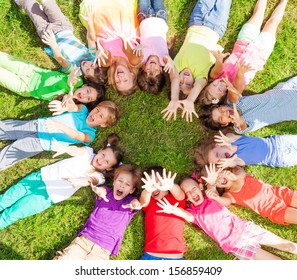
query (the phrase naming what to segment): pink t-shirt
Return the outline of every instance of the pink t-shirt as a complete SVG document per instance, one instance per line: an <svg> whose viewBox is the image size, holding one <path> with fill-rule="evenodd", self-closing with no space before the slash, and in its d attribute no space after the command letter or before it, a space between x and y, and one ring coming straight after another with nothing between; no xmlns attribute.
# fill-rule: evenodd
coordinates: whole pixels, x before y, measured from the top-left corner
<svg viewBox="0 0 297 280"><path fill-rule="evenodd" d="M243 85L244 87L252 81L255 75L258 71L262 70L267 60L265 56L261 50L251 42L245 41L237 40L232 51L231 55L224 61L223 66L223 70L218 76L214 77L214 80L228 76L227 77L232 84L238 71L237 63L241 64L245 63L246 64L251 64L252 70L244 74L244 78Z"/></svg>
<svg viewBox="0 0 297 280"><path fill-rule="evenodd" d="M239 241L244 230L246 226L247 221L238 217L232 213L225 207L219 204L219 203L204 196L204 200L201 205L195 206L192 204L186 210L191 213L194 217L194 222L192 222L201 228L201 229L215 241L217 242L224 252L229 253L231 249L233 249Z"/></svg>
<svg viewBox="0 0 297 280"><path fill-rule="evenodd" d="M163 57L167 54L168 56L168 49L167 45L166 36L168 29L168 25L163 19L155 17L150 17L140 22L140 33L141 43L147 47L143 51L144 56L143 60L143 64L145 64L150 55L155 55L159 57L160 66L164 66Z"/></svg>

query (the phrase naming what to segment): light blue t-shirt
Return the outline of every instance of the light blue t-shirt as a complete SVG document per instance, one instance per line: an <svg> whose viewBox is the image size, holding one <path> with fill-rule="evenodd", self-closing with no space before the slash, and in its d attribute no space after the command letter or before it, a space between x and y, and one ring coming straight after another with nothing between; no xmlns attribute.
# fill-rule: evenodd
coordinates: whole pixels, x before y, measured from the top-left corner
<svg viewBox="0 0 297 280"><path fill-rule="evenodd" d="M89 113L87 107L84 105L82 105L82 109L78 112L69 112L56 116L44 118L38 118L38 136L40 140L42 148L47 151L51 151L51 145L52 147L53 138L65 145L74 144L81 144L88 145L94 140L96 133L96 127L90 128L86 122L87 117ZM44 122L48 119L54 120L64 124L71 128L81 132L89 135L91 140L90 142L81 142L68 136L64 132L58 131L50 133L44 129Z"/></svg>

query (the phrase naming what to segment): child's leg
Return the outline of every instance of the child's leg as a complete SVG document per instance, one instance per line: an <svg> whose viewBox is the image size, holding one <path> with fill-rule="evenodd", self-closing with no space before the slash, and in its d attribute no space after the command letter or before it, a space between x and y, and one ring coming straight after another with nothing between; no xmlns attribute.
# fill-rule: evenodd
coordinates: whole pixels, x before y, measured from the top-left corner
<svg viewBox="0 0 297 280"><path fill-rule="evenodd" d="M161 18L167 22L167 18L168 14L166 10L166 8L164 4L164 0L152 0L152 7L154 11L156 17L157 17Z"/></svg>
<svg viewBox="0 0 297 280"><path fill-rule="evenodd" d="M191 14L190 20L188 26L197 25L201 25L206 26L212 29L219 34L220 39L224 34L227 26L229 15L232 0L198 0Z"/></svg>
<svg viewBox="0 0 297 280"><path fill-rule="evenodd" d="M46 15L47 15L49 23L50 23L48 29L51 29L53 32L55 34L63 30L69 30L73 31L73 27L69 20L68 19L62 12L55 0L43 0L42 3L43 10Z"/></svg>
<svg viewBox="0 0 297 280"><path fill-rule="evenodd" d="M154 12L151 5L151 1L149 0L138 0L137 11L137 17L139 21L140 22L145 19L153 15L153 11Z"/></svg>
<svg viewBox="0 0 297 280"><path fill-rule="evenodd" d="M30 174L13 186L8 189L4 194L0 196L0 211L4 211L0 215L0 230L19 220L24 218L41 212L50 207L53 203L48 196L44 182L42 180L40 171Z"/></svg>
<svg viewBox="0 0 297 280"><path fill-rule="evenodd" d="M24 159L38 154L43 151L37 133L37 120L31 121L22 121L7 120L3 121L0 121L0 140L10 140L19 139L1 149L0 152L0 170L3 170Z"/></svg>
<svg viewBox="0 0 297 280"><path fill-rule="evenodd" d="M263 22L265 10L266 10L267 2L267 0L258 0L256 4L252 15L248 21L247 22L247 23L252 24L256 26L260 29Z"/></svg>
<svg viewBox="0 0 297 280"><path fill-rule="evenodd" d="M295 193L294 204L296 206L289 207L287 208L285 213L284 218L285 223L290 224L297 224L297 208L294 207L297 207L296 204L297 195Z"/></svg>
<svg viewBox="0 0 297 280"><path fill-rule="evenodd" d="M23 9L25 10L27 14L30 18L34 25L36 29L38 35L41 39L49 24L48 18L45 13L41 10L39 4L35 1L37 0L24 0L22 4Z"/></svg>
<svg viewBox="0 0 297 280"><path fill-rule="evenodd" d="M267 32L272 33L275 37L277 29L277 28L283 17L287 3L287 0L281 0L266 23L265 24L262 30L262 32Z"/></svg>
<svg viewBox="0 0 297 280"><path fill-rule="evenodd" d="M256 251L256 253L254 259L257 260L281 260L281 258L261 248L257 248Z"/></svg>
<svg viewBox="0 0 297 280"><path fill-rule="evenodd" d="M297 254L297 244L293 242L282 238L269 231L267 231L266 235L260 243L262 245L270 247L283 251L288 252L293 254Z"/></svg>

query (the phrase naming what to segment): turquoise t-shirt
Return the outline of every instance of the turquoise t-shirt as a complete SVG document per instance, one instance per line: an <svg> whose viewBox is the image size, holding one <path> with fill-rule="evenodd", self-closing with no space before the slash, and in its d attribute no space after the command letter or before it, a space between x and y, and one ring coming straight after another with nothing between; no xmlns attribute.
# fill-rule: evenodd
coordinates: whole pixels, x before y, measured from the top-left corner
<svg viewBox="0 0 297 280"><path fill-rule="evenodd" d="M42 148L47 151L51 151L52 143L54 139L65 145L74 144L81 144L88 145L94 140L96 133L96 127L90 128L86 122L87 117L89 113L86 106L82 105L82 109L78 112L69 112L56 116L44 118L38 118L38 136L40 140ZM44 130L44 122L49 119L54 120L62 123L73 129L89 135L91 140L90 142L82 142L72 138L60 131L57 131L50 133Z"/></svg>

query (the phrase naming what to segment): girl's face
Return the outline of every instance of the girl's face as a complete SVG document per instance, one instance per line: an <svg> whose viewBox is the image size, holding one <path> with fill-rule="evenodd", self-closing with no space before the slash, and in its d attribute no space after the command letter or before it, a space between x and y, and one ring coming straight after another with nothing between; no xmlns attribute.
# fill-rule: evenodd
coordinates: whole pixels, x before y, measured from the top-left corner
<svg viewBox="0 0 297 280"><path fill-rule="evenodd" d="M115 179L113 183L113 194L115 199L117 200L121 200L123 199L130 194L132 194L135 190L133 179L133 177L130 173L126 172L121 172Z"/></svg>
<svg viewBox="0 0 297 280"><path fill-rule="evenodd" d="M83 85L83 86L75 90L74 95L75 98L80 102L86 104L92 102L96 100L98 96L98 93L96 89L92 87L85 85Z"/></svg>
<svg viewBox="0 0 297 280"><path fill-rule="evenodd" d="M220 172L217 178L216 183L216 187L219 188L230 188L231 185L234 178L234 174L232 172L228 171L224 171Z"/></svg>
<svg viewBox="0 0 297 280"><path fill-rule="evenodd" d="M221 146L217 145L212 149L210 150L208 154L207 159L209 163L213 163L215 164L219 162L221 158L222 159L232 157L233 153L230 147L226 146Z"/></svg>
<svg viewBox="0 0 297 280"><path fill-rule="evenodd" d="M106 127L108 126L109 114L110 114L108 109L103 106L98 106L94 108L89 114L86 121L89 126L92 127Z"/></svg>
<svg viewBox="0 0 297 280"><path fill-rule="evenodd" d="M233 120L230 116L234 115L234 111L229 107L227 105L223 105L216 108L212 111L212 118L214 122L221 124L221 126L226 126L230 124Z"/></svg>
<svg viewBox="0 0 297 280"><path fill-rule="evenodd" d="M194 80L193 76L190 70L186 68L182 71L181 71L179 75L180 79L180 90L186 95L188 95L191 89L193 88Z"/></svg>
<svg viewBox="0 0 297 280"><path fill-rule="evenodd" d="M100 171L109 170L111 170L113 166L117 164L117 161L115 156L111 148L106 148L98 151L97 155L93 158L92 163L92 164L94 167L96 169Z"/></svg>
<svg viewBox="0 0 297 280"><path fill-rule="evenodd" d="M155 77L161 73L162 73L162 67L160 65L158 56L152 55L148 58L148 59L145 65L144 66L144 70L149 77Z"/></svg>
<svg viewBox="0 0 297 280"><path fill-rule="evenodd" d="M217 79L208 85L207 89L212 99L219 99L219 100L224 96L225 96L227 92L227 88L225 84L221 79Z"/></svg>
<svg viewBox="0 0 297 280"><path fill-rule="evenodd" d="M130 72L129 68L125 65L120 63L116 65L116 66L114 74L114 79L116 88L120 91L124 91L128 90L132 88L134 84L134 77L135 79L134 73Z"/></svg>
<svg viewBox="0 0 297 280"><path fill-rule="evenodd" d="M181 188L184 192L186 196L187 200L194 204L194 206L200 205L204 200L203 194L202 193L203 185L199 183L199 184L193 180L191 179L185 179L180 186Z"/></svg>
<svg viewBox="0 0 297 280"><path fill-rule="evenodd" d="M84 77L89 78L95 77L95 70L97 67L97 65L92 63L94 62L92 61L82 61L81 66L81 70L84 76Z"/></svg>

